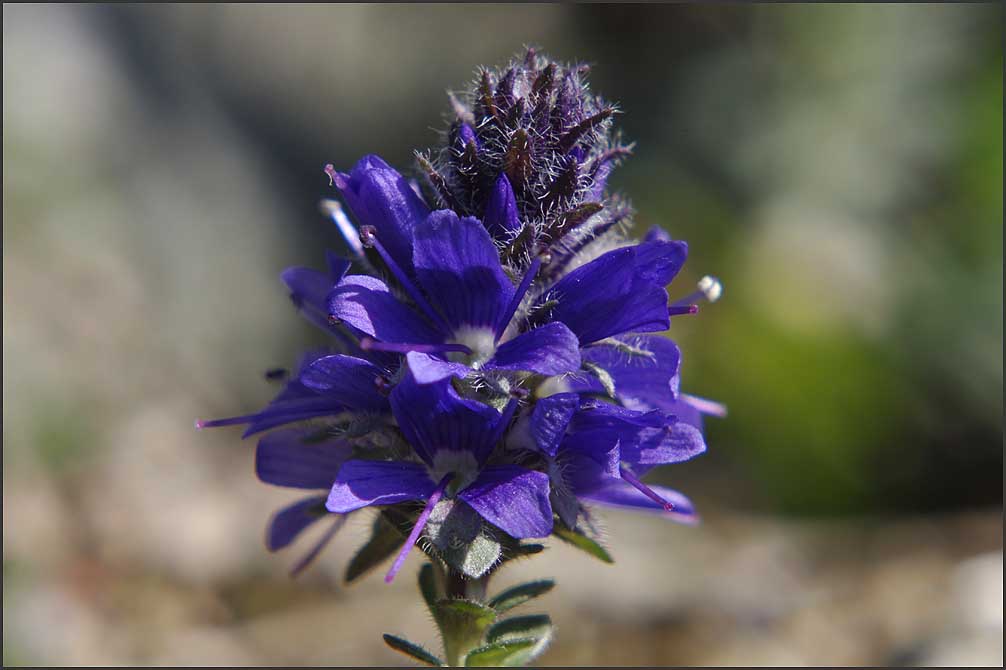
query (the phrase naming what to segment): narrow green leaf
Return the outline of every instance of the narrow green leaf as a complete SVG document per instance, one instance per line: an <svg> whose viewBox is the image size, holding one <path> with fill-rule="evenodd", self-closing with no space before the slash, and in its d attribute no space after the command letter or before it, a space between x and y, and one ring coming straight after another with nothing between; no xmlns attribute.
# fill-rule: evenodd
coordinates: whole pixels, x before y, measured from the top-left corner
<svg viewBox="0 0 1006 670"><path fill-rule="evenodd" d="M495 621L497 614L494 610L478 602L461 599L441 599L435 605L434 616L442 634L446 658L449 664L456 666L468 651L480 645L486 628Z"/></svg>
<svg viewBox="0 0 1006 670"><path fill-rule="evenodd" d="M352 582L365 574L391 556L401 547L403 539L401 534L383 515L379 515L374 522L370 539L354 556L347 567L345 578L346 583Z"/></svg>
<svg viewBox="0 0 1006 670"><path fill-rule="evenodd" d="M497 614L495 610L483 604L470 600L455 598L446 598L438 601L435 606L439 615L445 619L450 619L470 621L482 630L495 621Z"/></svg>
<svg viewBox="0 0 1006 670"><path fill-rule="evenodd" d="M428 665L440 667L444 665L443 661L431 653L421 646L399 637L389 634L384 634L383 638L387 645L396 651Z"/></svg>
<svg viewBox="0 0 1006 670"><path fill-rule="evenodd" d="M509 610L550 591L555 586L555 582L551 580L541 580L519 584L496 595L488 604L499 613Z"/></svg>
<svg viewBox="0 0 1006 670"><path fill-rule="evenodd" d="M604 547L594 540L577 531L569 529L557 524L553 530L553 534L559 538L606 563L614 563L613 559Z"/></svg>
<svg viewBox="0 0 1006 670"><path fill-rule="evenodd" d="M548 615L539 614L514 617L494 623L488 630L486 634L487 643L493 643L505 641L533 639L538 640L545 640L550 639L552 630L552 622Z"/></svg>
<svg viewBox="0 0 1006 670"><path fill-rule="evenodd" d="M438 592L436 575L434 566L430 563L426 563L421 568L418 579L421 593L431 613L435 615L436 604L439 596Z"/></svg>
<svg viewBox="0 0 1006 670"><path fill-rule="evenodd" d="M527 640L514 640L486 645L470 652L465 659L465 666L470 667L512 667L524 665L534 657L538 641L527 638Z"/></svg>

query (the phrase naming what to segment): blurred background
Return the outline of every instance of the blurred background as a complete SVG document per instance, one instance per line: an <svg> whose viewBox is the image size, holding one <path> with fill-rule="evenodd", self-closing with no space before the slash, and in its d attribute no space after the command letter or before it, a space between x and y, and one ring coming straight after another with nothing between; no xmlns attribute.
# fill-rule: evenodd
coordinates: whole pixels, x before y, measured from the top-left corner
<svg viewBox="0 0 1006 670"><path fill-rule="evenodd" d="M195 432L193 420L252 412L276 392L262 371L293 364L300 350L324 341L291 307L277 273L289 265L323 266L323 248L341 249L338 234L317 211L318 199L332 196L322 164L347 168L367 152L411 170L411 150L433 145L447 107L445 89L463 87L479 64L501 64L529 43L558 58L590 61L593 89L622 105L621 125L638 149L612 181L637 207L637 232L657 224L690 244L690 262L671 290L684 295L705 272L720 276L725 299L675 323L671 334L684 350L683 388L728 403L730 417L708 422L709 454L657 476L697 500L705 524L685 529L652 517L605 513L612 567L560 545L501 572L498 582L553 575L560 584L537 608L554 614L559 634L544 664L706 665L1003 664L1003 601L1003 6L997 5L799 6L10 6L3 12L3 664L337 665L405 663L379 639L385 630L438 646L413 584L417 555L392 587L375 576L347 588L340 579L370 520L356 515L311 571L292 581L286 572L311 539L277 556L266 553L261 534L272 510L297 496L254 479L252 442L240 442L240 428Z"/></svg>

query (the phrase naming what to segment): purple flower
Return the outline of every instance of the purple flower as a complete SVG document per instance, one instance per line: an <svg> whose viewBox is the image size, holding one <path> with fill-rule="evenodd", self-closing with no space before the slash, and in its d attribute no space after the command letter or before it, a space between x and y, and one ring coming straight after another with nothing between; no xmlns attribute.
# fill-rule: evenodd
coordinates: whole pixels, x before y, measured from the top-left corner
<svg viewBox="0 0 1006 670"><path fill-rule="evenodd" d="M417 458L405 460L350 460L341 465L325 505L330 512L345 513L369 506L424 500L426 504L400 554L388 574L389 582L401 567L408 552L418 538L435 505L444 496L455 497L470 507L484 519L514 538L546 537L552 530L552 512L549 500L549 477L545 474L507 463L489 464L489 459L516 409L516 400L510 401L502 413L482 403L460 397L447 380L424 385L418 384L410 375L397 385L391 395L392 409L400 429L411 445Z"/></svg>
<svg viewBox="0 0 1006 670"><path fill-rule="evenodd" d="M258 413L198 423L199 427L247 424L245 436L270 431L257 443L256 472L265 483L315 492L278 511L268 525L267 546L273 550L285 547L320 517L334 521L297 570L318 553L352 511L377 506L413 525L386 578L393 578L418 540L453 571L480 577L503 555L502 544L520 550L520 539L547 537L556 523L578 533L591 504L648 510L688 524L697 520L691 502L678 492L641 481L653 467L684 461L705 452L701 416L725 414L721 405L680 392L680 350L657 332L667 330L672 316L695 313L698 300L718 298L719 283L706 276L696 292L672 302L666 290L687 259L688 246L655 228L639 243L622 236L632 208L606 190L609 173L630 151L611 126L615 108L589 92L583 66L561 66L531 52L502 71L483 71L469 93L452 99L456 116L439 151L416 155L428 188L409 180L377 156L365 156L347 174L325 166L355 223L334 200L322 204L350 247L352 261L327 254L327 272L292 267L281 275L299 312L330 337L331 348L307 354L277 396ZM467 551L452 553L451 540L496 546L469 565Z"/></svg>
<svg viewBox="0 0 1006 670"><path fill-rule="evenodd" d="M587 398L575 393L562 393L539 399L516 435L511 446L536 451L543 457L551 480L553 506L566 526L574 528L582 511L581 501L662 512L671 519L692 524L696 519L691 502L681 494L668 488L646 485L638 478L654 466L682 462L703 453L706 448L701 433L690 424L671 414L657 410L641 412Z"/></svg>

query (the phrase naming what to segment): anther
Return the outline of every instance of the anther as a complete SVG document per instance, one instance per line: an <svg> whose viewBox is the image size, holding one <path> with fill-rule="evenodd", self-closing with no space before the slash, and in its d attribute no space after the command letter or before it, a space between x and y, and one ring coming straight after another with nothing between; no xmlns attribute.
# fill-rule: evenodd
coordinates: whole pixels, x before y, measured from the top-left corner
<svg viewBox="0 0 1006 670"><path fill-rule="evenodd" d="M716 302L722 295L723 290L721 282L716 278L707 274L701 278L697 284L697 290L685 297L672 303L672 306L681 306L694 303L703 300L712 303Z"/></svg>
<svg viewBox="0 0 1006 670"><path fill-rule="evenodd" d="M376 230L375 226L365 225L360 228L359 238L365 248L373 248L376 242Z"/></svg>

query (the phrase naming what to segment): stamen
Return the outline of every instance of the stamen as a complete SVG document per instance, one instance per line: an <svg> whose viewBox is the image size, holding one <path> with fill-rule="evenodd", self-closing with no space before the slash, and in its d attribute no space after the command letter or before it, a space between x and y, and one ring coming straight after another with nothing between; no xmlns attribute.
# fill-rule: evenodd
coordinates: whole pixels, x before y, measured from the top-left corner
<svg viewBox="0 0 1006 670"><path fill-rule="evenodd" d="M210 428L244 424L249 423L257 418L257 414L246 415L226 418L213 420L195 420L195 426L196 430L201 430L205 428Z"/></svg>
<svg viewBox="0 0 1006 670"><path fill-rule="evenodd" d="M674 303L668 306L668 315L672 316L694 314L698 312L698 306L693 304L679 305L678 303Z"/></svg>
<svg viewBox="0 0 1006 670"><path fill-rule="evenodd" d="M516 290L512 300L496 327L494 335L497 342L503 334L513 317L535 277L542 263L540 257L535 257L525 274Z"/></svg>
<svg viewBox="0 0 1006 670"><path fill-rule="evenodd" d="M717 301L722 295L723 290L721 282L715 277L707 275L701 278L697 284L697 290L686 297L672 303L672 306L681 306L694 303L703 300L713 303Z"/></svg>
<svg viewBox="0 0 1006 670"><path fill-rule="evenodd" d="M669 512L674 510L674 506L669 502L659 495L638 479L634 473L624 466L620 466L619 471L623 479L649 498L655 502L663 506L664 510Z"/></svg>
<svg viewBox="0 0 1006 670"><path fill-rule="evenodd" d="M359 258L364 258L364 253L363 246L361 243L359 234L344 212L340 203L334 200L328 199L323 199L320 203L320 207L323 213L333 221L355 255Z"/></svg>
<svg viewBox="0 0 1006 670"><path fill-rule="evenodd" d="M290 577L296 577L306 569L329 543L336 533L344 524L348 516L346 515L337 515L337 517L323 535L307 554L302 557L290 570Z"/></svg>
<svg viewBox="0 0 1006 670"><path fill-rule="evenodd" d="M381 351L401 353L415 352L422 353L435 353L458 352L468 355L472 353L471 349L465 345L453 343L435 344L391 343L377 341L368 336L360 338L359 347L365 351Z"/></svg>
<svg viewBox="0 0 1006 670"><path fill-rule="evenodd" d="M403 288L422 311L438 326L445 332L450 332L450 328L443 319L429 304L424 297L389 254L378 239L376 229L372 226L362 226L360 232L360 239L364 246L374 248Z"/></svg>
<svg viewBox="0 0 1006 670"><path fill-rule="evenodd" d="M390 583L401 568L410 551L417 541L429 518L434 508L441 498L447 486L456 474L451 472L444 475L427 501L403 547L396 558L385 578L386 583Z"/></svg>
<svg viewBox="0 0 1006 670"><path fill-rule="evenodd" d="M701 413L722 418L727 417L727 407L723 404L703 398L687 394L681 393L680 396L681 400Z"/></svg>

